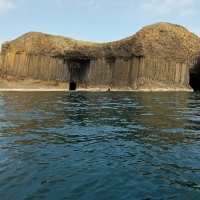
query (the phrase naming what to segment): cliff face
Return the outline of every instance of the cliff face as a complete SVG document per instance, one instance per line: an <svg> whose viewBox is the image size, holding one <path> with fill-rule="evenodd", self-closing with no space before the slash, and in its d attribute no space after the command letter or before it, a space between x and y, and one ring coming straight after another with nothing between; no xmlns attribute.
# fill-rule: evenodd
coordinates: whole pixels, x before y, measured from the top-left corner
<svg viewBox="0 0 200 200"><path fill-rule="evenodd" d="M167 23L158 23L153 25L145 27L132 36L115 42L105 43L96 43L79 41L69 38L44 34L42 33L30 32L10 42L3 43L2 47L0 67L0 72L3 77L9 76L25 78L30 78L39 79L45 81L53 81L65 83L75 83L70 87L84 88L99 88L115 90L125 89L130 90L157 89L186 90L190 89L189 83L197 91L200 87L198 79L200 72L200 38L184 28L180 26Z"/></svg>

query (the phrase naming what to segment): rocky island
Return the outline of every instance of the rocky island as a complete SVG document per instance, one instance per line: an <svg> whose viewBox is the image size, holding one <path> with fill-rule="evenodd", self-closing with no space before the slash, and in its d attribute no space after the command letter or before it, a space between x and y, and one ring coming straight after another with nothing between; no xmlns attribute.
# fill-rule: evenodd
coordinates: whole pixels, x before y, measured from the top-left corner
<svg viewBox="0 0 200 200"><path fill-rule="evenodd" d="M157 23L152 25L144 27L134 35L118 41L105 43L98 43L79 41L71 38L40 33L38 32L30 32L23 35L12 41L3 43L0 58L0 90L5 89L41 89L52 90L56 89L67 90L101 90L116 91L120 90L141 91L157 91L161 90L178 91L187 91L200 90L200 38L181 26L168 23Z"/></svg>

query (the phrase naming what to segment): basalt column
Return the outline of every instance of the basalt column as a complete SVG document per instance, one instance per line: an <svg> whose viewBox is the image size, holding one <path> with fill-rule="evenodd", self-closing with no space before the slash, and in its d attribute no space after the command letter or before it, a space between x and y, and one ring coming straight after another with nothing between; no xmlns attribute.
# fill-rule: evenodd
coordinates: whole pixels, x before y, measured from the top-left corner
<svg viewBox="0 0 200 200"><path fill-rule="evenodd" d="M195 90L200 90L200 61L196 62L200 51L200 38L183 27L168 23L161 22L143 28L135 34L129 37L113 42L102 43L79 41L71 38L35 32L29 32L19 37L14 40L3 43L1 52L2 58L0 62L0 71L2 79L11 76L15 76L18 81L23 80L27 78L56 82L55 85L61 85L65 84L70 89L77 90L81 89L126 90L178 90L191 91L191 87Z"/></svg>
<svg viewBox="0 0 200 200"><path fill-rule="evenodd" d="M55 58L48 56L29 54L21 54L7 53L6 55L2 55L2 59L1 72L2 74L6 74L12 76L23 77L23 78L27 77L48 81L69 82L70 78L70 74L67 63L65 63L62 59L58 58Z"/></svg>

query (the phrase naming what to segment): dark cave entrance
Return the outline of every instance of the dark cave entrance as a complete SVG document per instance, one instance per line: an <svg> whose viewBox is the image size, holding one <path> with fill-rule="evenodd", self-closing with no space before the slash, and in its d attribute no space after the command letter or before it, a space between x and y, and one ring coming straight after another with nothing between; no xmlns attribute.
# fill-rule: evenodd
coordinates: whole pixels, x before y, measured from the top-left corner
<svg viewBox="0 0 200 200"><path fill-rule="evenodd" d="M192 87L194 91L200 91L200 73L190 73L190 79L189 83L191 87Z"/></svg>
<svg viewBox="0 0 200 200"><path fill-rule="evenodd" d="M194 91L200 91L200 60L199 58L195 66L191 69L190 69L189 73L190 75L190 79L189 84L192 88Z"/></svg>
<svg viewBox="0 0 200 200"><path fill-rule="evenodd" d="M69 91L73 90L72 91L76 90L76 83L74 82L70 82L69 89Z"/></svg>
<svg viewBox="0 0 200 200"><path fill-rule="evenodd" d="M86 77L88 73L88 70L90 66L90 60L82 60L76 59L78 60L72 59L67 61L67 66L68 64L70 75L70 80L72 80L74 82L78 83L82 83L84 82Z"/></svg>

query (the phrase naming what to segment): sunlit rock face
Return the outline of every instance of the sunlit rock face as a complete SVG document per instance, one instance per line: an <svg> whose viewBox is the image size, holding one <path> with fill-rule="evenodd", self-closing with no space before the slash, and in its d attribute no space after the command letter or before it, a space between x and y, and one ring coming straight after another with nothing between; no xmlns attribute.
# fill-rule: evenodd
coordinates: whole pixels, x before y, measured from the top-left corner
<svg viewBox="0 0 200 200"><path fill-rule="evenodd" d="M192 88L196 90L200 90L200 83L198 86L198 80L200 76L200 38L181 26L168 23L157 23L143 28L134 35L118 41L106 43L97 43L80 41L70 38L60 36L56 36L35 32L29 32L12 41L3 43L2 47L0 63L0 73L3 78L10 77L18 77L19 80L28 78L37 79L44 81L54 81L60 83L76 84L76 89L92 89L99 88L109 90L157 90L161 89L166 90L190 90Z"/></svg>

